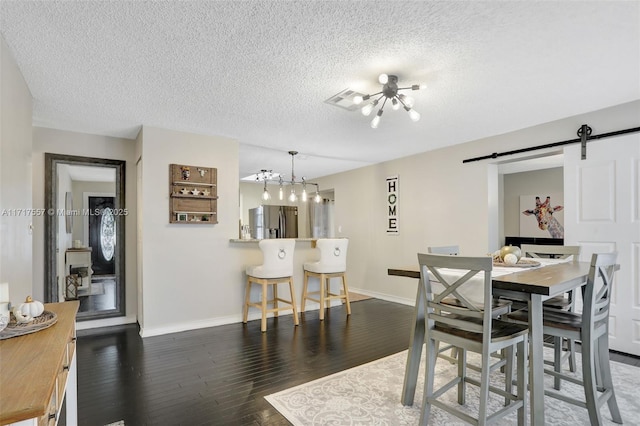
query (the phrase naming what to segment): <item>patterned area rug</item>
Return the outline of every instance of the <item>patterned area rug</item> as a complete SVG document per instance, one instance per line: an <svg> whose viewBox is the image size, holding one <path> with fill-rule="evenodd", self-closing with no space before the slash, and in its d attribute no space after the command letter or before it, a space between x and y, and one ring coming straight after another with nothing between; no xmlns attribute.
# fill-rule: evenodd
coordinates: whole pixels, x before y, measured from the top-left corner
<svg viewBox="0 0 640 426"><path fill-rule="evenodd" d="M295 426L324 425L418 425L422 402L424 351L414 405L409 407L402 406L400 398L404 375L407 352L402 352L264 397ZM640 368L611 361L612 372L618 404L625 425L640 425L640 400L637 395L640 384ZM587 410L549 397L545 397L545 425L589 425ZM466 425L461 420L433 406L429 425ZM457 367L439 358L437 368L436 386L456 377ZM478 388L468 384L465 409L475 418L478 408ZM584 400L583 388L565 381L562 385L563 392ZM600 409L604 425L614 425L606 404ZM493 413L500 408L504 400L495 396L490 401L489 413ZM457 405L456 386L444 395L450 404ZM513 413L496 424L508 426L516 424L516 415ZM479 356L469 352L468 362L478 364ZM499 386L500 372L491 376L495 384ZM551 377L546 377L548 387L552 386ZM580 359L577 353L580 372ZM550 359L551 352L546 352Z"/></svg>

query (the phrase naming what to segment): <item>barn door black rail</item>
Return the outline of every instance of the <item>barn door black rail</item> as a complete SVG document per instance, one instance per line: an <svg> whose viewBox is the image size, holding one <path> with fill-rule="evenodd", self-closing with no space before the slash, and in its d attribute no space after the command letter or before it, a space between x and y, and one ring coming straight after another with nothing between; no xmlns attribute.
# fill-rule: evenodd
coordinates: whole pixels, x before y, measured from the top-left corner
<svg viewBox="0 0 640 426"><path fill-rule="evenodd" d="M587 125L582 125L577 132L578 138L557 142L540 145L514 150L502 152L497 152L487 155L463 160L463 163L478 161L489 159L494 159L499 157L555 147L578 143L582 143L581 156L582 159L586 159L586 145L587 141L600 139L617 136L630 133L640 132L640 127L637 127L621 130L605 133L598 135L592 135L592 129Z"/></svg>

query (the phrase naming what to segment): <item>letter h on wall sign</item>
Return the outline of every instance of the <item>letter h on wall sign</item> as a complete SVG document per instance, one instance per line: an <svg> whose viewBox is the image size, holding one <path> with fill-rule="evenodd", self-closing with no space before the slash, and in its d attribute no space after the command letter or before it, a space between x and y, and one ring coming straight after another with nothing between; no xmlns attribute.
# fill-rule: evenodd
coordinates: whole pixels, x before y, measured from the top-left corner
<svg viewBox="0 0 640 426"><path fill-rule="evenodd" d="M388 177L386 179L387 212L387 221L386 230L387 234L399 234L398 213L398 196L399 182L397 174L396 176Z"/></svg>

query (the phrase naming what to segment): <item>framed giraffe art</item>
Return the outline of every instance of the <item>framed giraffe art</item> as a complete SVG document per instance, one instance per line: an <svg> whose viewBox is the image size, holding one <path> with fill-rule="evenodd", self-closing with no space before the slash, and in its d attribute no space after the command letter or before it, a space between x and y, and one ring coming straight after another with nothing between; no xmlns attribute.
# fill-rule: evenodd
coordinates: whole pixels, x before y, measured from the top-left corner
<svg viewBox="0 0 640 426"><path fill-rule="evenodd" d="M537 195L520 196L520 208L521 212L520 221L520 237L535 237L559 239L564 239L563 193L554 193L541 197Z"/></svg>

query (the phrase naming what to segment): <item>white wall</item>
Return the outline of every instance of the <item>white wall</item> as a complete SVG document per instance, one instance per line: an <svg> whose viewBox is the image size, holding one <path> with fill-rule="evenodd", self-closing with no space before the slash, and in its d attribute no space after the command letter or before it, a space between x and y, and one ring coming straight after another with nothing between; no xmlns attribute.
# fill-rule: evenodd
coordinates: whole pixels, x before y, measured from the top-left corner
<svg viewBox="0 0 640 426"><path fill-rule="evenodd" d="M32 97L25 81L2 37L0 37L0 213L7 209L32 209ZM34 218L31 214L16 210L15 213L0 214L0 282L9 282L10 298L13 304L24 301L27 295L39 296L32 290L32 256L33 248L30 224Z"/></svg>
<svg viewBox="0 0 640 426"><path fill-rule="evenodd" d="M239 192L238 145L237 141L221 137L199 135L144 126L142 140L138 142L143 162L141 196L141 207L144 213L141 225L142 257L142 292L144 297L141 312L142 335L147 336L181 330L209 326L230 321L224 319L230 317L237 321L242 308L244 259L232 248L229 240L238 237L238 202ZM217 168L218 186L218 224L169 224L169 164L182 164Z"/></svg>
<svg viewBox="0 0 640 426"><path fill-rule="evenodd" d="M136 298L136 194L135 141L127 139L109 137L44 128L33 127L33 205L40 208L44 207L44 152L107 159L125 160L125 205L129 213L125 219L125 276L126 318L122 318L93 321L84 321L79 324L79 328L86 328L101 325L107 325L135 321L137 303ZM44 221L42 217L35 217L34 221L33 292L42 298L44 294Z"/></svg>
<svg viewBox="0 0 640 426"><path fill-rule="evenodd" d="M520 195L538 195L542 198L551 193L563 193L563 168L551 168L548 169L508 174L504 176L504 191L503 195L504 205L504 236L520 236L520 221L522 216L520 205ZM564 203L557 202L560 200L552 200L555 205Z"/></svg>
<svg viewBox="0 0 640 426"><path fill-rule="evenodd" d="M464 255L483 255L499 248L499 215L495 200L498 192L496 165L500 160L488 160L463 164L463 160L483 155L575 138L577 129L585 122L592 127L594 135L621 129L637 127L640 114L640 100L614 107L448 148L428 152L314 180L323 188L335 188L337 236L349 236L348 277L351 286L369 294L412 304L415 298L416 283L405 278L387 276L388 267L417 264L416 253L425 251L428 245L459 244ZM385 177L399 174L399 235L388 236L385 232L386 207L385 190ZM576 206L565 205L565 216L576 212Z"/></svg>

